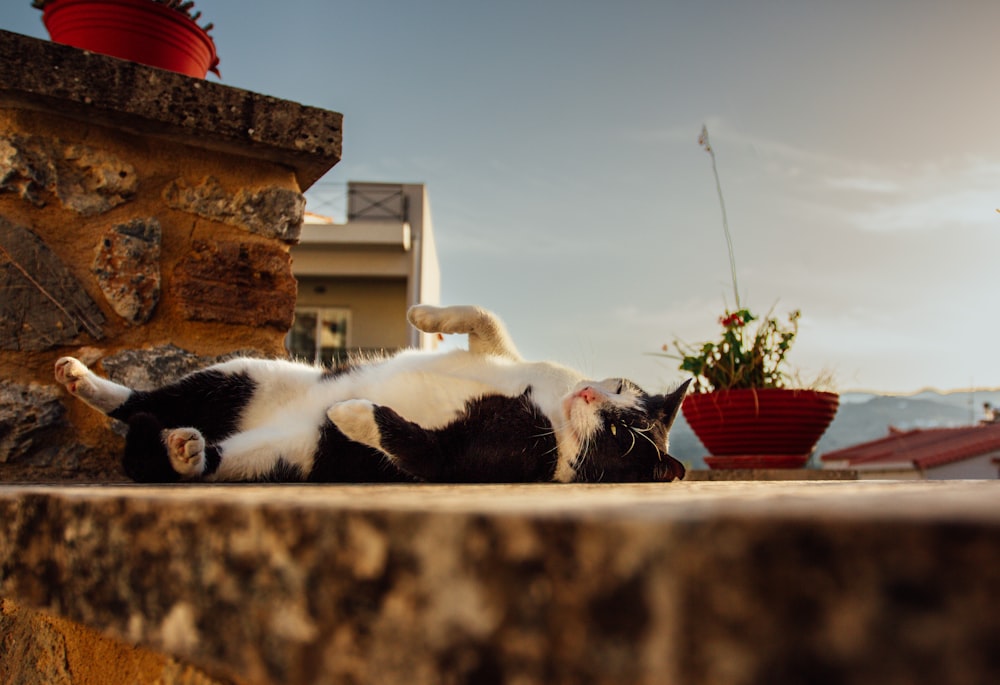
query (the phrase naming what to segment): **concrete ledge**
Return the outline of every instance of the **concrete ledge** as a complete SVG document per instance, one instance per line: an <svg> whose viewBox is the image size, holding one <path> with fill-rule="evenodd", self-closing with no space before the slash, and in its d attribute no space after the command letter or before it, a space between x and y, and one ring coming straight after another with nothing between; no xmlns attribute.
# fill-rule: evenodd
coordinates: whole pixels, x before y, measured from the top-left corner
<svg viewBox="0 0 1000 685"><path fill-rule="evenodd" d="M307 106L67 46L0 30L0 106L35 107L78 119L82 124L98 124L158 136L184 144L194 144L226 153L233 153L281 164L294 169L301 190L305 190L340 160L342 144L342 114Z"/></svg>
<svg viewBox="0 0 1000 685"><path fill-rule="evenodd" d="M586 486L28 486L0 486L0 596L97 628L111 636L155 649L223 677L249 683L500 683L829 683L994 682L1000 671L1000 483L990 481L900 483L820 482L699 483Z"/></svg>

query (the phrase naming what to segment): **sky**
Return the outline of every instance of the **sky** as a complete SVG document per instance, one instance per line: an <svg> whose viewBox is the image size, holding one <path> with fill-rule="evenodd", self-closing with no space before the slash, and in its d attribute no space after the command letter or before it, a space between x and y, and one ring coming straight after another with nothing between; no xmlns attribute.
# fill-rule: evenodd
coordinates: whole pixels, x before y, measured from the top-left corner
<svg viewBox="0 0 1000 685"><path fill-rule="evenodd" d="M337 216L348 180L426 183L441 264L443 303L480 303L502 315L525 358L566 363L595 378L624 375L657 392L683 380L675 360L654 355L675 338L696 344L719 334L718 317L735 303L710 156L696 142L706 124L715 152L733 240L742 304L761 314L802 310L799 335L788 360L802 381L831 376L833 389L902 393L1000 386L997 259L1000 254L1000 40L1000 4L991 0L839 0L700 0L506 0L502 3L447 0L285 0L268 3L239 0L196 0L204 22L212 21L223 83L345 114L343 158L308 194L310 211ZM4 0L0 28L47 39L31 0Z"/></svg>

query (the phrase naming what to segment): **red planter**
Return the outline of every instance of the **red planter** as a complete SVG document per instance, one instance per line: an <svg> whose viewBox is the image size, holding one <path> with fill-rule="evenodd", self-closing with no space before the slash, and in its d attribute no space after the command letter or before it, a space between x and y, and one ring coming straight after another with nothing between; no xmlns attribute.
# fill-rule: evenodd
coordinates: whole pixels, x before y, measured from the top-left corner
<svg viewBox="0 0 1000 685"><path fill-rule="evenodd" d="M769 388L720 391L688 395L681 406L685 418L697 436L714 457L705 459L712 468L785 468L802 466L835 416L840 398L834 393L803 390ZM734 457L744 460L736 464Z"/></svg>
<svg viewBox="0 0 1000 685"><path fill-rule="evenodd" d="M218 62L213 39L189 17L178 11L148 0L57 0L44 5L43 21L53 41L96 52L204 79L209 70L218 75Z"/></svg>

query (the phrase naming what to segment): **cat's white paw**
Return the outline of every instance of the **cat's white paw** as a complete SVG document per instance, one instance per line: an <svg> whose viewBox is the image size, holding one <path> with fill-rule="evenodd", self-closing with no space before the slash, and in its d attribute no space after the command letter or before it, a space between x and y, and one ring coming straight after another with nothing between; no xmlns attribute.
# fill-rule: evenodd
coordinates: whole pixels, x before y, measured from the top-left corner
<svg viewBox="0 0 1000 685"><path fill-rule="evenodd" d="M340 402L330 407L327 412L327 416L342 433L351 440L367 445L376 449L381 449L380 433L374 415L376 405L367 400L358 399Z"/></svg>
<svg viewBox="0 0 1000 685"><path fill-rule="evenodd" d="M183 477L195 477L203 474L205 462L205 441L198 429L185 427L165 430L163 434L163 439L173 469Z"/></svg>
<svg viewBox="0 0 1000 685"><path fill-rule="evenodd" d="M415 305L408 310L407 317L411 324L419 330L426 333L467 334L472 331L477 323L484 315L485 311L477 307L465 306L438 307L430 305Z"/></svg>
<svg viewBox="0 0 1000 685"><path fill-rule="evenodd" d="M96 375L82 362L72 357L62 357L56 361L54 371L56 381L64 386L70 394L82 400L91 406L105 413L110 413L127 400L131 393L129 389Z"/></svg>
<svg viewBox="0 0 1000 685"><path fill-rule="evenodd" d="M86 400L97 394L97 387L93 380L94 374L80 361L72 357L62 357L56 361L54 371L56 381L65 387L70 394Z"/></svg>

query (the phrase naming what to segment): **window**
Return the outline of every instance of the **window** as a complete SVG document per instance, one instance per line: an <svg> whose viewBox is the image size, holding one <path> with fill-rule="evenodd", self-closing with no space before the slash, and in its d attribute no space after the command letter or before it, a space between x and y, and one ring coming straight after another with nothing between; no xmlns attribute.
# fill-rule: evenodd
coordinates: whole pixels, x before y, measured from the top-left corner
<svg viewBox="0 0 1000 685"><path fill-rule="evenodd" d="M328 365L343 359L350 344L351 310L343 307L297 307L293 324L286 340L286 346L293 357Z"/></svg>

